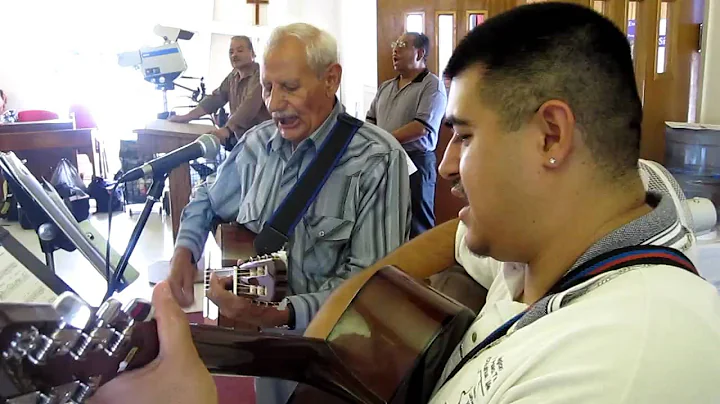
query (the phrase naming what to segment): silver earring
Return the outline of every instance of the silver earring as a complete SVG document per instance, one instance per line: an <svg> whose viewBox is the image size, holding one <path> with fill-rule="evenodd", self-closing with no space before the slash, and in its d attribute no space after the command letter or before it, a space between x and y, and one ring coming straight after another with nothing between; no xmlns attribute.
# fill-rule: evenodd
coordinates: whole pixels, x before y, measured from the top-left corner
<svg viewBox="0 0 720 404"><path fill-rule="evenodd" d="M552 157L549 160L550 164L554 164L553 165L556 163L556 159Z"/></svg>

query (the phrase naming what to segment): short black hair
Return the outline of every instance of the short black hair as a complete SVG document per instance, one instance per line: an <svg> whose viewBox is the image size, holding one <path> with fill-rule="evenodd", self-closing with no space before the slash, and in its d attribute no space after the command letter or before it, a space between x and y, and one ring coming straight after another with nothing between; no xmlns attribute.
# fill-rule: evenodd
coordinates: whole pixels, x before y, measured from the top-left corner
<svg viewBox="0 0 720 404"><path fill-rule="evenodd" d="M248 48L253 54L255 53L254 48L254 46L250 37L243 35L236 35L231 38L231 42L233 40L244 40L246 43Z"/></svg>
<svg viewBox="0 0 720 404"><path fill-rule="evenodd" d="M425 34L416 32L406 32L405 35L412 35L414 38L412 45L415 49L424 49L424 57L423 59L426 63L430 49L430 40Z"/></svg>
<svg viewBox="0 0 720 404"><path fill-rule="evenodd" d="M460 42L450 59L444 72L445 77L453 79L471 67L479 66L483 76L483 86L479 94L482 100L498 113L506 130L517 130L546 100L557 99L567 103L575 115L576 121L595 160L612 175L622 175L638 168L642 115L642 106L636 85L630 46L626 36L611 21L589 8L567 3L536 3L515 8L488 20L475 28Z"/></svg>

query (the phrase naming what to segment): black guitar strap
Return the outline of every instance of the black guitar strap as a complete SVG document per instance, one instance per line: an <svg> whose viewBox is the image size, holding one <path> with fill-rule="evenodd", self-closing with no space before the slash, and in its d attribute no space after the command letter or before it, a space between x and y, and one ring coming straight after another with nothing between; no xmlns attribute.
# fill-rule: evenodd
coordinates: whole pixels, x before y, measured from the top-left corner
<svg viewBox="0 0 720 404"><path fill-rule="evenodd" d="M331 132L322 144L317 154L272 216L265 224L255 239L254 246L258 254L268 254L281 250L285 245L299 222L317 196L333 170L345 152L353 136L364 123L346 113L341 113Z"/></svg>

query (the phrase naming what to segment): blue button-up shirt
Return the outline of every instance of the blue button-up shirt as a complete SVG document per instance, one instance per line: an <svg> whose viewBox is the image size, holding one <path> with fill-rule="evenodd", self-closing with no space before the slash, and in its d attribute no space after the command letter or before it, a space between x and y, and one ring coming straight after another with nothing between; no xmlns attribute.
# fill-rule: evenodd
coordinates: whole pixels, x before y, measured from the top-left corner
<svg viewBox="0 0 720 404"><path fill-rule="evenodd" d="M369 266L408 240L410 218L409 177L405 154L400 144L388 132L366 123L357 131L343 156L290 238L287 248L289 263L289 282L292 296L287 297L296 312L296 329L304 329L331 291L349 276ZM208 236L213 218L217 216L227 221L234 220L258 234L315 156L317 149L327 137L344 107L337 99L335 107L325 122L293 151L291 143L283 138L273 121L264 122L248 131L219 168L215 182L210 186L201 186L183 212L175 247L187 247L198 260Z"/></svg>

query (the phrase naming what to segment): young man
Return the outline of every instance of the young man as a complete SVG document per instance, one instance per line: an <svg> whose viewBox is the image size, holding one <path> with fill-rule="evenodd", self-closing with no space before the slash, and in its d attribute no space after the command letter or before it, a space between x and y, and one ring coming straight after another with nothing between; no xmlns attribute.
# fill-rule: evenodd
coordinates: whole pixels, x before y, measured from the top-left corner
<svg viewBox="0 0 720 404"><path fill-rule="evenodd" d="M263 102L261 86L259 65L255 61L255 55L252 42L248 36L236 36L231 39L229 53L230 61L233 69L214 92L202 100L197 107L183 115L170 116L169 121L185 123L214 112L229 102L230 106L230 116L225 126L217 129L212 133L224 141L232 135L238 139L249 129L271 118Z"/></svg>
<svg viewBox="0 0 720 404"><path fill-rule="evenodd" d="M426 64L429 51L429 38L423 34L410 32L402 35L392 44L393 52L393 67L398 76L381 84L367 114L366 120L391 133L403 146L417 169L410 177L412 205L411 238L435 226L434 204L436 177L436 160L434 152L438 141L438 135L446 104L446 93L444 84L432 73L428 70Z"/></svg>
<svg viewBox="0 0 720 404"><path fill-rule="evenodd" d="M712 285L680 267L650 263L607 272L556 293L549 291L574 268L618 248L632 246L665 246L681 252L693 245L688 230L679 225L673 204L663 195L646 193L637 169L642 109L635 85L630 51L626 38L611 22L588 8L562 3L543 3L519 7L487 21L468 35L457 47L445 73L452 79L447 112L456 133L451 148L458 158L446 155L440 170L458 182L453 192L466 197L469 205L460 212L461 225L445 224L411 241L417 245L438 230L442 248L429 256L417 257L399 266L417 276L427 277L457 259L478 282L489 287L487 302L444 369L430 403L710 403L720 397L716 376L720 371L720 297ZM115 383L113 388L148 386L182 360L191 362L192 370L174 373L172 377L200 380L195 391L186 391L196 403L213 403L207 376L190 343L186 326L171 328L182 314L167 298L166 285L157 290L158 318L170 325L160 331L167 351L145 374L135 373ZM489 335L527 309L527 313L502 332L492 345L483 342ZM394 263L400 249L378 264ZM156 393L147 388L136 397L152 397ZM114 397L110 389L100 397ZM340 287L352 286L352 279Z"/></svg>

